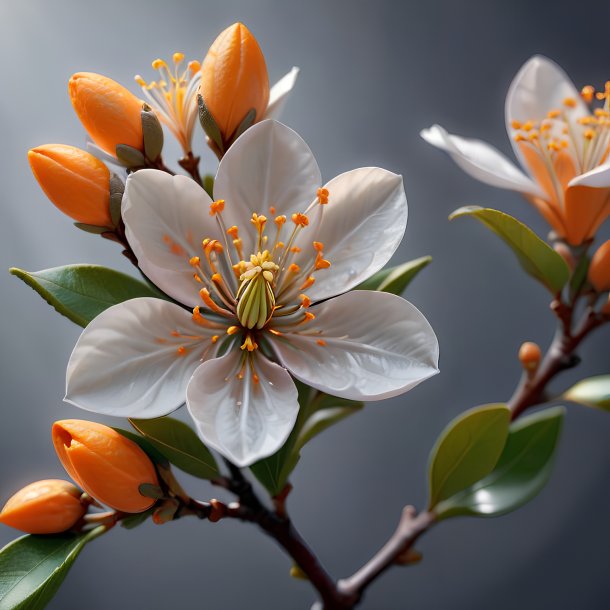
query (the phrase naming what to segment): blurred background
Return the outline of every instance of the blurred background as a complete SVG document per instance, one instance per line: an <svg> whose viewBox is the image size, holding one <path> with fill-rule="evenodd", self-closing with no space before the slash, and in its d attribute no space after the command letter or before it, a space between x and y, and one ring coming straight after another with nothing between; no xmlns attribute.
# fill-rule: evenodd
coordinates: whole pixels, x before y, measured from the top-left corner
<svg viewBox="0 0 610 610"><path fill-rule="evenodd" d="M435 262L414 281L406 296L424 312L439 335L442 373L402 397L373 405L308 444L294 476L290 506L295 522L334 576L348 576L372 555L393 530L404 503L426 504L426 459L435 439L452 417L477 404L508 399L520 373L515 354L524 339L548 345L554 328L546 291L522 273L507 247L473 220L446 221L450 211L464 204L484 204L512 213L545 236L547 227L518 195L483 186L459 171L448 158L419 139L419 130L437 121L452 132L485 139L512 156L504 127L504 97L513 75L533 53L543 53L562 65L579 87L590 83L600 88L610 75L607 47L610 3L588 2L579 9L571 2L490 1L230 0L103 0L25 0L0 3L2 221L0 247L2 309L0 378L3 416L0 449L0 501L29 481L65 476L52 448L49 428L55 419L88 417L84 412L62 403L65 367L80 330L5 270L11 265L31 270L84 261L133 272L114 244L79 231L45 199L30 172L25 153L36 144L61 142L82 146L86 138L67 97L67 80L74 71L95 71L109 76L139 92L132 76L154 77L150 61L182 50L188 59L202 59L217 33L235 21L243 21L257 37L266 56L272 83L297 64L303 70L282 118L309 142L326 179L351 168L375 164L404 175L410 208L409 226L395 263L430 254ZM570 405L552 479L538 498L512 515L492 520L454 519L436 528L416 545L425 557L421 565L391 571L368 590L364 609L600 609L608 607L607 547L609 540L610 417L605 413ZM229 521L212 525L186 519L160 527L148 523L133 531L117 529L85 549L51 607L56 609L165 608L309 608L314 597L307 583L289 578L290 561L253 527ZM558 392L580 377L609 372L607 327L582 346L583 365L558 379ZM204 498L219 494L204 482L185 480L193 495ZM214 158L205 152L203 171L215 172ZM6 544L16 533L2 526L0 544ZM201 131L194 138L200 153L205 150Z"/></svg>

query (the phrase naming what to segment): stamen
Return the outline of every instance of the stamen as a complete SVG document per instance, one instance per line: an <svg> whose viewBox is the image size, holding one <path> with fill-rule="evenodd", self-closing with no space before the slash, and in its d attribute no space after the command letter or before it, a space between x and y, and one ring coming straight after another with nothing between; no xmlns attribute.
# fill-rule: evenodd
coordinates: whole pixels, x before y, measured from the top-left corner
<svg viewBox="0 0 610 610"><path fill-rule="evenodd" d="M233 335L240 331L240 327L238 326L232 325L234 326L229 326L226 331L227 334L229 335Z"/></svg>
<svg viewBox="0 0 610 610"><path fill-rule="evenodd" d="M317 339L316 342L318 345L323 347L326 346L326 341L325 341L322 339Z"/></svg>
<svg viewBox="0 0 610 610"><path fill-rule="evenodd" d="M304 227L308 225L309 221L308 217L304 214L300 213L294 213L291 217L292 220L295 224L296 225L300 227Z"/></svg>
<svg viewBox="0 0 610 610"><path fill-rule="evenodd" d="M580 94L582 98L587 104L591 104L591 101L592 103L594 97L595 91L594 87L590 85L587 85L582 88Z"/></svg>
<svg viewBox="0 0 610 610"><path fill-rule="evenodd" d="M312 286L315 282L315 278L313 276L309 276L305 281L300 287L299 289L301 290L305 290Z"/></svg>
<svg viewBox="0 0 610 610"><path fill-rule="evenodd" d="M251 334L249 333L248 333L244 342L239 349L243 350L247 350L249 352L256 351L254 350L258 349L258 345L252 338Z"/></svg>
<svg viewBox="0 0 610 610"><path fill-rule="evenodd" d="M224 209L225 204L225 200L221 199L220 200L214 201L210 204L210 216L213 216L217 214L217 213L221 213Z"/></svg>
<svg viewBox="0 0 610 610"><path fill-rule="evenodd" d="M188 350L183 346L182 345L177 348L176 352L178 356L184 356L186 355Z"/></svg>
<svg viewBox="0 0 610 610"><path fill-rule="evenodd" d="M328 203L329 191L325 188L319 188L317 191L317 195L319 203L323 205L329 204Z"/></svg>
<svg viewBox="0 0 610 610"><path fill-rule="evenodd" d="M234 240L237 239L238 239L238 227L234 225L228 229L227 230L227 234L233 238Z"/></svg>
<svg viewBox="0 0 610 610"><path fill-rule="evenodd" d="M311 303L311 302L310 298L306 295L302 293L299 297L301 300L301 307L306 308L310 307Z"/></svg>
<svg viewBox="0 0 610 610"><path fill-rule="evenodd" d="M570 97L566 97L563 101L563 105L569 108L575 108L577 104L576 100L574 98Z"/></svg>

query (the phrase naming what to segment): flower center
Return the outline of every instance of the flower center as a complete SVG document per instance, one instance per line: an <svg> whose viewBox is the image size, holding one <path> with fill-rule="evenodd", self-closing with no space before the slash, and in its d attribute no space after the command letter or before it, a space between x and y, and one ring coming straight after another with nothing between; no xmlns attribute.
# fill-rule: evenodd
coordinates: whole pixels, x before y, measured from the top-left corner
<svg viewBox="0 0 610 610"><path fill-rule="evenodd" d="M587 172L607 161L610 145L610 81L607 81L604 92L596 92L592 86L585 86L580 93L582 98L590 107L595 99L603 101L603 107L591 108L591 113L584 116L574 112L579 107L575 98L565 98L562 103L562 107L550 110L545 118L540 121L529 120L524 122L514 120L511 124L514 131L513 138L518 144L533 175L551 200L563 205L565 193L569 183L576 176Z"/></svg>
<svg viewBox="0 0 610 610"><path fill-rule="evenodd" d="M316 200L304 213L292 213L289 223L285 215L277 215L273 205L268 210L274 218L272 223L262 214L253 213L247 228L254 233L250 242L254 251L247 259L243 254L243 243L238 226L226 227L223 219L224 199L210 203L210 214L216 218L223 240L205 238L202 243L203 256L193 256L189 262L195 268L194 279L202 285L199 293L206 311L202 312L199 306L193 309L193 320L203 326L217 325L223 318L230 320L227 335L241 334L243 340L242 349L250 352L258 348L258 332L264 330L279 336L285 327L306 323L315 317L308 309L312 302L303 292L314 284L316 271L329 268L331 263L324 258L324 244L312 240L310 253L295 244L299 233L311 224L318 228L329 196L327 189L320 188ZM178 256L184 252L169 236L164 236L167 247Z"/></svg>

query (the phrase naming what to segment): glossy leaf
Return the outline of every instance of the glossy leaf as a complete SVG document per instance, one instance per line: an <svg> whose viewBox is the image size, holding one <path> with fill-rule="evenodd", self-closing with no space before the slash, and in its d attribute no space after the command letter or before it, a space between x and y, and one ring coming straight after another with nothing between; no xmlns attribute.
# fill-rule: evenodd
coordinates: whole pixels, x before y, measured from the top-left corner
<svg viewBox="0 0 610 610"><path fill-rule="evenodd" d="M610 375L603 375L585 379L576 384L564 393L563 397L568 400L588 406L599 408L610 412Z"/></svg>
<svg viewBox="0 0 610 610"><path fill-rule="evenodd" d="M299 382L295 382L299 391L299 402L301 407L297 421L289 438L280 450L271 456L257 462L251 466L251 471L272 496L277 495L286 484L291 473L296 466L300 458L300 453L305 444L329 427L363 408L363 403L331 396L313 389Z"/></svg>
<svg viewBox="0 0 610 610"><path fill-rule="evenodd" d="M155 446L150 441L143 437L130 431L115 427L112 429L134 442L150 457L153 462L162 466L167 467L169 462L163 454L157 450Z"/></svg>
<svg viewBox="0 0 610 610"><path fill-rule="evenodd" d="M152 419L129 419L133 426L139 432L170 462L179 469L198 478L211 479L218 477L219 473L215 459L193 430L183 422L169 417L163 417Z"/></svg>
<svg viewBox="0 0 610 610"><path fill-rule="evenodd" d="M429 264L433 258L429 256L425 256L396 266L383 269L373 275L356 287L357 290L374 290L387 292L398 295L402 294L409 284L421 270Z"/></svg>
<svg viewBox="0 0 610 610"><path fill-rule="evenodd" d="M544 285L554 294L559 293L568 280L570 273L567 265L563 258L527 226L509 215L497 210L475 206L466 206L457 210L450 215L450 220L463 216L473 216L499 236L514 252L525 271Z"/></svg>
<svg viewBox="0 0 610 610"><path fill-rule="evenodd" d="M40 610L45 607L56 593L78 555L86 544L107 530L102 526L84 534L38 535L26 535L10 543L0 551L0 610Z"/></svg>
<svg viewBox="0 0 610 610"><path fill-rule="evenodd" d="M510 421L510 410L505 404L489 404L471 409L453 420L442 433L431 453L429 474L430 488L429 508L434 508L439 502L452 496L478 481L492 471L502 452L507 438Z"/></svg>
<svg viewBox="0 0 610 610"><path fill-rule="evenodd" d="M142 282L127 275L102 266L92 265L70 265L34 272L30 272L15 268L10 269L10 273L16 276L31 287L61 314L83 327L103 311L111 306L135 297L159 297L159 293L154 291Z"/></svg>
<svg viewBox="0 0 610 610"><path fill-rule="evenodd" d="M438 505L435 510L439 519L462 515L488 517L501 515L512 511L526 503L539 493L546 483L551 473L554 454L561 428L564 412L563 407L554 407L519 419L511 425L505 447L493 471L475 484Z"/></svg>

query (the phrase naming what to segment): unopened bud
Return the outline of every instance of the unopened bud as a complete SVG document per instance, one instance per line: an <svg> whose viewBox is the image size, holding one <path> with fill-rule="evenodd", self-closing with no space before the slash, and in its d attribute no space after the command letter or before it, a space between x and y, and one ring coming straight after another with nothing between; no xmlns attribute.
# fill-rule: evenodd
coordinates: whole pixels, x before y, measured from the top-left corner
<svg viewBox="0 0 610 610"><path fill-rule="evenodd" d="M60 460L71 477L89 494L104 504L116 510L129 513L136 513L145 511L155 503L155 499L143 496L139 490L140 485L148 484L158 486L159 484L155 468L149 457L138 445L107 426L98 423L80 420L64 420L55 423L52 430L53 442Z"/></svg>
<svg viewBox="0 0 610 610"><path fill-rule="evenodd" d="M83 516L87 510L87 505L81 501L82 492L75 486L67 481L50 479L38 481L30 484L23 488L10 498L0 513L0 522L24 532L32 534L51 534L63 532L73 527Z"/></svg>
<svg viewBox="0 0 610 610"><path fill-rule="evenodd" d="M531 372L537 370L541 360L541 351L539 346L533 342L524 342L520 348L518 356L521 363L524 369Z"/></svg>
<svg viewBox="0 0 610 610"><path fill-rule="evenodd" d="M111 227L113 223L110 214L110 174L108 168L98 159L87 152L75 147L61 144L49 144L36 147L28 152L28 159L33 173L42 189L54 205L64 213L78 222L101 227Z"/></svg>
<svg viewBox="0 0 610 610"><path fill-rule="evenodd" d="M96 144L110 155L116 155L116 145L125 145L144 152L143 134L141 114L143 103L139 99L123 86L109 78L95 73L81 72L73 75L69 82L69 93L74 108L83 126Z"/></svg>
<svg viewBox="0 0 610 610"><path fill-rule="evenodd" d="M233 138L250 111L255 111L251 123L262 120L269 101L269 85L267 69L263 54L256 40L245 25L237 22L225 30L219 35L210 48L202 64L200 92L205 106L216 124L224 141L228 142Z"/></svg>
<svg viewBox="0 0 610 610"><path fill-rule="evenodd" d="M590 263L588 274L589 280L597 292L603 292L610 291L610 239L599 247L593 256Z"/></svg>

